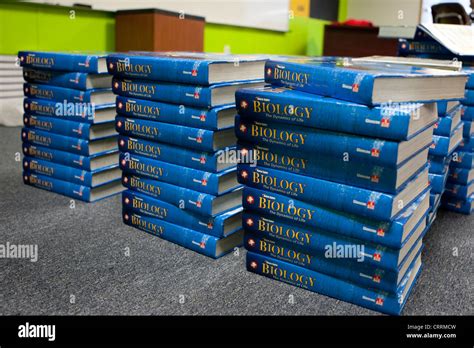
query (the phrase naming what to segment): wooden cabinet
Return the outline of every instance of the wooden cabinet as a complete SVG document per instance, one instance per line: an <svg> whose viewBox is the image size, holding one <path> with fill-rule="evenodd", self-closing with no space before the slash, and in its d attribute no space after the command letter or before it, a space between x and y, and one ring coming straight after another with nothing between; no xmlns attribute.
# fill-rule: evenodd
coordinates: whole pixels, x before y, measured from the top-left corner
<svg viewBox="0 0 474 348"><path fill-rule="evenodd" d="M378 38L379 27L364 27L337 25L325 25L323 54L327 56L335 56L358 57L376 55L393 56L397 56L398 39Z"/></svg>
<svg viewBox="0 0 474 348"><path fill-rule="evenodd" d="M116 25L115 29L116 51L120 52L133 50L154 51L203 51L204 31L205 21L203 17L180 15L179 13L154 9L146 9L144 10L132 10L118 11L116 14Z"/></svg>

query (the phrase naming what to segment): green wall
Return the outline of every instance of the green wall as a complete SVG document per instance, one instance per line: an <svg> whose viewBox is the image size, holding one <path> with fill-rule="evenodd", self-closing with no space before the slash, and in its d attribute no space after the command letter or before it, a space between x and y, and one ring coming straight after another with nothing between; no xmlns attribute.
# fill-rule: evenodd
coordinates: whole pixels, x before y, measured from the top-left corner
<svg viewBox="0 0 474 348"><path fill-rule="evenodd" d="M338 19L338 21L342 22L346 20L347 18L347 14L348 6L347 1L349 0L339 0Z"/></svg>
<svg viewBox="0 0 474 348"><path fill-rule="evenodd" d="M257 53L270 54L293 55L321 55L325 21L304 17L296 17L290 20L288 32L280 32L214 24L206 23L204 39L204 50L208 52L223 52L227 45L232 53Z"/></svg>
<svg viewBox="0 0 474 348"><path fill-rule="evenodd" d="M0 54L15 54L20 50L62 50L113 51L115 45L114 14L109 12L93 11L82 9L75 9L74 19L71 17L70 8L37 4L20 3L14 1L0 2ZM289 32L280 32L206 23L204 37L204 50L208 52L223 52L227 45L232 53L256 53L290 55L307 55L316 56L322 54L325 21L304 17L295 17L289 21ZM347 0L340 0L339 15L339 20L345 20L347 9Z"/></svg>
<svg viewBox="0 0 474 348"><path fill-rule="evenodd" d="M50 50L54 51L65 50L104 51L113 51L115 44L115 21L113 13L35 4L11 3L0 3L0 54L16 54L20 50ZM74 17L71 14L70 10L74 10Z"/></svg>

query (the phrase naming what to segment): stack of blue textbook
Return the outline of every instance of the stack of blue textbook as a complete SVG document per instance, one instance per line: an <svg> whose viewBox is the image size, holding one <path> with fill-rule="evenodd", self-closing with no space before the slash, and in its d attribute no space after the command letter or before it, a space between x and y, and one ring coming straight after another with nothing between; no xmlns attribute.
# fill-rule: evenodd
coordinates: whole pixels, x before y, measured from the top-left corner
<svg viewBox="0 0 474 348"><path fill-rule="evenodd" d="M430 200L430 213L428 216L428 224L431 225L435 220L438 208L441 206L441 197L445 191L448 178L449 166L454 152L461 142L463 134L463 123L461 119L461 115L462 109L459 101L454 100L450 101L440 101L437 103L438 109L438 121L435 125L433 140L429 153L429 180L431 185Z"/></svg>
<svg viewBox="0 0 474 348"><path fill-rule="evenodd" d="M24 127L21 132L24 156L23 165L24 172L23 177L25 184L62 194L70 197L88 202L92 202L123 191L120 180L120 170L118 166L118 158L117 133L114 127L114 96L111 90L111 76L107 74L105 55L82 53L25 52L21 51L18 55L20 64L23 68L24 86Z"/></svg>
<svg viewBox="0 0 474 348"><path fill-rule="evenodd" d="M233 128L235 113L235 90L242 86L254 86L263 84L263 61L255 58L240 58L231 56L190 53L161 53L133 52L129 54L113 54L107 57L108 70L113 76L113 91L118 95L116 99L116 128L119 133L120 166L123 171L122 182L128 189L123 195L123 219L124 223L213 258L218 258L242 244L242 188L236 177L236 161L227 161L226 155L236 151L236 140Z"/></svg>
<svg viewBox="0 0 474 348"><path fill-rule="evenodd" d="M440 117L439 127L435 131L433 149L430 150L430 178L432 186L431 199L432 206L429 218L431 223L436 215L436 211L439 206L452 211L465 214L471 214L474 209L474 176L472 160L474 126L472 124L474 112L474 79L472 75L474 71L472 67L474 61L473 56L459 55L454 53L440 42L434 39L430 33L422 25L417 28L414 40L400 40L398 52L399 56L422 58L429 58L430 64L436 66L439 59L439 68L446 69L450 59L452 63L461 63L466 66L462 71L470 76L465 88L465 94L460 107L458 102L442 102L438 104ZM463 47L463 42L461 38L453 44Z"/></svg>
<svg viewBox="0 0 474 348"><path fill-rule="evenodd" d="M243 196L243 223L245 231L244 244L247 250L247 270L258 274L385 313L397 314L401 312L421 269L421 253L430 205L428 169L428 154L437 117L437 106L434 100L462 98L466 75L453 72L375 63L358 63L346 58L292 58L266 61L265 80L272 85L259 88L241 89L235 94L238 114L235 127L242 159L251 158L238 164L238 181L245 185Z"/></svg>
<svg viewBox="0 0 474 348"><path fill-rule="evenodd" d="M469 75L466 87L465 98L461 100L461 117L464 124L462 131L462 139L460 144L453 153L449 169L445 191L442 200L442 207L449 210L465 214L471 214L474 210L474 114L474 68L466 68L462 71Z"/></svg>

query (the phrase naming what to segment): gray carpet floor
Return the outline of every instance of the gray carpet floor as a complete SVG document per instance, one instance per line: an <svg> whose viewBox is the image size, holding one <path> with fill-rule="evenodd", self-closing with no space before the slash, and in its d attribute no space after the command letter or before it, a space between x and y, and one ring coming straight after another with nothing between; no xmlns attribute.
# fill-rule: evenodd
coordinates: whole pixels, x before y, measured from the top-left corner
<svg viewBox="0 0 474 348"><path fill-rule="evenodd" d="M241 249L239 255L230 254L218 260L213 260L122 224L120 197L116 196L93 204L77 202L75 208L71 210L69 198L24 185L21 176L21 162L16 161L15 154L21 151L20 128L0 128L0 244L38 244L38 262L22 259L0 259L0 314L7 315L176 315L371 315L376 313L363 308L274 281L246 272L244 264L245 251ZM466 216L440 211L437 220L426 236L426 245L423 256L424 269L405 307L404 315L452 315L473 314L473 244L474 216ZM289 303L290 294L294 299L294 303Z"/></svg>

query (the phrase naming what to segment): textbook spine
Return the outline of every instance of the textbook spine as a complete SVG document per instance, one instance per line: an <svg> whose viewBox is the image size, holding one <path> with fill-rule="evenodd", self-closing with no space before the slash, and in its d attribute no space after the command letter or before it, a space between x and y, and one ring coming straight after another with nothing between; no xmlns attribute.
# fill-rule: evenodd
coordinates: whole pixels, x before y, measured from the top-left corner
<svg viewBox="0 0 474 348"><path fill-rule="evenodd" d="M45 69L79 72L98 73L99 71L99 59L106 57L98 55L86 55L70 54L70 55L51 52L40 52L20 51L18 54L20 66L25 67Z"/></svg>
<svg viewBox="0 0 474 348"><path fill-rule="evenodd" d="M243 208L258 214L263 214L275 218L279 218L284 221L322 229L331 232L344 234L346 236L360 239L390 247L397 249L401 248L402 244L403 226L395 221L391 222L378 221L362 218L313 205L284 196L248 187L244 187L243 194Z"/></svg>
<svg viewBox="0 0 474 348"><path fill-rule="evenodd" d="M236 92L236 104L239 115L246 119L252 119L262 122L276 122L283 123L293 126L303 126L339 132L349 133L394 140L407 140L411 115L409 111L401 109L391 110L378 107L372 108L362 105L324 97L314 96L306 96L290 90L284 90L266 87L262 89L241 89ZM329 113L332 117L323 117Z"/></svg>
<svg viewBox="0 0 474 348"><path fill-rule="evenodd" d="M176 225L170 223L159 219L144 216L134 213L125 210L123 213L123 222L128 225L149 233L171 242L209 257L214 258L219 258L225 254L217 254L217 244L219 238Z"/></svg>
<svg viewBox="0 0 474 348"><path fill-rule="evenodd" d="M87 202L90 202L91 192L89 187L68 182L51 177L32 173L28 171L23 171L23 180L25 184L39 188L49 191L61 194L65 196Z"/></svg>
<svg viewBox="0 0 474 348"><path fill-rule="evenodd" d="M214 153L201 151L194 151L189 149L181 148L172 145L144 140L145 139L136 138L125 136L119 136L118 141L120 151L125 153L127 152L133 154L147 157L153 159L171 163L203 171L211 172L215 173L218 172L218 158L224 151L236 149L233 146Z"/></svg>
<svg viewBox="0 0 474 348"><path fill-rule="evenodd" d="M226 192L220 192L219 185L219 174L211 173L183 167L169 163L155 160L140 156L120 153L120 168L126 172L135 175L142 175L150 178L197 191L217 196ZM223 174L227 174L235 170L233 169L222 172Z"/></svg>
<svg viewBox="0 0 474 348"><path fill-rule="evenodd" d="M185 211L172 204L149 197L149 196L129 190L122 193L122 200L124 209L130 212L159 219L174 224L219 238L223 237L228 234L224 231L224 226L226 215L221 215L214 217L205 217ZM231 233L241 229L241 227L231 232Z"/></svg>
<svg viewBox="0 0 474 348"><path fill-rule="evenodd" d="M244 238L244 245L247 251L270 257L296 265L314 271L319 272L363 286L392 293L396 293L397 289L397 271L393 272L372 266L361 265L356 262L352 263L345 262L342 260L332 260L327 258L323 255L311 255L304 252L295 250L288 246L267 238L246 232Z"/></svg>
<svg viewBox="0 0 474 348"><path fill-rule="evenodd" d="M213 202L216 196L189 189L152 179L127 173L122 173L122 184L127 188L133 191L145 194L154 198L174 205L184 210L206 216L211 216Z"/></svg>
<svg viewBox="0 0 474 348"><path fill-rule="evenodd" d="M374 219L388 221L392 219L393 215L392 211L396 198L396 196L333 182L285 172L261 167L252 167L248 165L239 164L237 172L239 182L244 185L262 190L280 194L310 203L317 204L333 209L349 213ZM408 204L411 202L402 202Z"/></svg>
<svg viewBox="0 0 474 348"><path fill-rule="evenodd" d="M131 119L118 116L116 119L116 129L120 134L128 136L141 138L153 141L157 141L203 151L212 152L219 150L214 145L214 141L215 133L212 131L201 129L145 120L139 119Z"/></svg>
<svg viewBox="0 0 474 348"><path fill-rule="evenodd" d="M71 121L62 120L57 118L49 117L38 116L28 115L24 115L23 121L25 127L29 127L29 128L53 133L61 135L70 137L74 137L86 140L90 140L90 124Z"/></svg>
<svg viewBox="0 0 474 348"><path fill-rule="evenodd" d="M272 279L281 281L311 291L335 298L377 311L393 315L399 315L406 300L402 295L401 290L395 295L390 295L385 292L372 290L368 288L357 286L346 281L341 280L282 261L256 254L257 253L247 252L247 270L254 273L259 274ZM412 266L410 272L414 271Z"/></svg>
<svg viewBox="0 0 474 348"><path fill-rule="evenodd" d="M368 74L352 71L338 71L332 67L320 66L306 66L301 64L289 62L268 60L265 65L265 82L278 86L286 87L301 91L340 99L366 105L372 105L372 98L374 82L374 77Z"/></svg>
<svg viewBox="0 0 474 348"><path fill-rule="evenodd" d="M316 153L343 158L345 156L354 159L359 159L368 163L376 165L382 165L396 167L398 163L398 143L384 140L325 131L294 126L286 126L275 123L263 123L245 120L236 115L235 130L238 139L245 142L257 145L267 146L279 150L292 150L307 153Z"/></svg>
<svg viewBox="0 0 474 348"><path fill-rule="evenodd" d="M201 109L166 103L117 96L116 103L116 109L119 115L130 118L137 118L173 124L190 127L199 128L210 130L216 130L220 129L218 123L218 112L224 109L231 108L231 106L222 107L218 107L210 109Z"/></svg>
<svg viewBox="0 0 474 348"><path fill-rule="evenodd" d="M133 80L119 79L114 77L112 83L113 92L118 95L131 98L135 98L173 103L180 105L185 105L202 108L211 108L212 104L211 97L211 87L201 86L183 85L164 82L159 83L142 80Z"/></svg>

